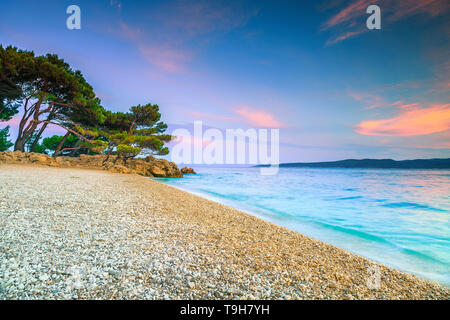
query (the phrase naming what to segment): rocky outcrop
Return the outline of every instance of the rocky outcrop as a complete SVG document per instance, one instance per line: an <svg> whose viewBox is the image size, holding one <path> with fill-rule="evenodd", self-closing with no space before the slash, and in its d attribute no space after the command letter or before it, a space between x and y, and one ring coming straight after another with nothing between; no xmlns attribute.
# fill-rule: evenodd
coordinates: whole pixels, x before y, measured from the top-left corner
<svg viewBox="0 0 450 320"><path fill-rule="evenodd" d="M136 174L151 177L183 177L182 171L180 171L175 163L162 159L158 159L152 156L144 158L130 159L125 164L121 161L116 161L116 156L111 156L108 161L104 164L105 155L81 155L78 157L67 157L63 156L54 158L48 155L36 153L25 153L18 151L12 152L10 151L0 152L0 163L12 163L35 164L58 167L73 167L99 169L120 173L131 174Z"/></svg>
<svg viewBox="0 0 450 320"><path fill-rule="evenodd" d="M0 163L14 163L35 164L39 164L49 166L59 166L57 162L53 158L49 156L44 154L34 153L23 153L19 151L14 152L8 151L0 152Z"/></svg>
<svg viewBox="0 0 450 320"><path fill-rule="evenodd" d="M182 173L185 174L196 174L196 173L193 168L185 167L184 166L181 170Z"/></svg>

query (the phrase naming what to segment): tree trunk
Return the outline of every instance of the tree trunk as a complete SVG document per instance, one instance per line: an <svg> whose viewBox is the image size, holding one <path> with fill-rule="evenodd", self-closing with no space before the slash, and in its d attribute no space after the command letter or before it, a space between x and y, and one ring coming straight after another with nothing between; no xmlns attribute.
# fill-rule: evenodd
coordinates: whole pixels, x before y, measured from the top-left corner
<svg viewBox="0 0 450 320"><path fill-rule="evenodd" d="M31 107L27 111L26 107L29 99L28 98L24 107L25 111L23 116L19 125L19 129L17 138L15 143L14 150L19 151L25 152L25 144L30 135L35 131L38 125L37 121L39 116L40 106L45 97L40 97L38 101ZM29 117L33 114L33 122L29 121ZM25 127L27 123L29 124Z"/></svg>
<svg viewBox="0 0 450 320"><path fill-rule="evenodd" d="M16 139L14 147L14 151L20 151L24 152L25 151L24 149L26 140L23 136L23 133L24 127L27 121L28 121L27 112L25 112L19 124L17 139ZM27 101L26 104L28 103Z"/></svg>
<svg viewBox="0 0 450 320"><path fill-rule="evenodd" d="M14 147L14 151L18 151L25 152L25 145L26 139L22 138L20 138L18 137L15 143Z"/></svg>
<svg viewBox="0 0 450 320"><path fill-rule="evenodd" d="M66 140L70 133L68 130L65 135L61 140L53 155L53 157L56 157L60 152Z"/></svg>
<svg viewBox="0 0 450 320"><path fill-rule="evenodd" d="M78 139L75 145L74 146L73 150L71 151L70 156L75 157L73 156L77 156L77 152L81 149L83 148L81 146L80 148L80 143L81 139Z"/></svg>
<svg viewBox="0 0 450 320"><path fill-rule="evenodd" d="M36 138L30 148L30 152L34 152L34 149L37 144L39 141L43 133L47 127L48 125L48 123L43 123L39 132L36 137ZM52 108L52 109L48 117L47 116L47 121L49 121L52 119L53 111L54 113L54 108Z"/></svg>
<svg viewBox="0 0 450 320"><path fill-rule="evenodd" d="M41 127L41 128L36 137L30 148L30 152L34 152L34 149L35 147L38 143L41 137L41 136L46 128L48 124L46 123L44 123Z"/></svg>
<svg viewBox="0 0 450 320"><path fill-rule="evenodd" d="M19 124L18 133L14 146L14 151L20 151L24 152L24 148L25 140L22 136L24 123L24 119L23 118Z"/></svg>
<svg viewBox="0 0 450 320"><path fill-rule="evenodd" d="M110 145L108 145L106 156L102 163L102 165L105 165L108 161L112 152L113 148L112 149Z"/></svg>

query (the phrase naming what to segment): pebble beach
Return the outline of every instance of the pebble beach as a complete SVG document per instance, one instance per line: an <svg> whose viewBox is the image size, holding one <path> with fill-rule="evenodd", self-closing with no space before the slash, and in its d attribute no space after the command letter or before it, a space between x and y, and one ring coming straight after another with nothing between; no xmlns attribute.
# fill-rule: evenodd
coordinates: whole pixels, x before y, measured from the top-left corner
<svg viewBox="0 0 450 320"><path fill-rule="evenodd" d="M393 269L237 210L138 175L113 173L105 171L74 168L64 168L11 164L1 164L0 170L0 299L433 299L450 299L449 289L406 273ZM379 281L373 284L374 269Z"/></svg>

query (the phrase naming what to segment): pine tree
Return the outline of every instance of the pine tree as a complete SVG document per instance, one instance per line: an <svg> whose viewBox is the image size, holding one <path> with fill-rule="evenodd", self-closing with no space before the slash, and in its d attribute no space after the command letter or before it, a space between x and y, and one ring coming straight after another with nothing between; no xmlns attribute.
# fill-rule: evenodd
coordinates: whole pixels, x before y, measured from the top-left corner
<svg viewBox="0 0 450 320"><path fill-rule="evenodd" d="M9 126L8 126L3 129L0 129L0 151L5 151L9 149L13 144L12 142L8 140L9 136Z"/></svg>

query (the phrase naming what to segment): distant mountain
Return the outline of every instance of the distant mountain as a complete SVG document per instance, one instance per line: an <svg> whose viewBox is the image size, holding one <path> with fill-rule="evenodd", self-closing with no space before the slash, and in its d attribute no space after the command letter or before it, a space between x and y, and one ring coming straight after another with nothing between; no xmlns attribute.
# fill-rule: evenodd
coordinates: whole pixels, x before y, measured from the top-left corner
<svg viewBox="0 0 450 320"><path fill-rule="evenodd" d="M298 163L284 163L280 164L280 167L284 167L293 168L297 167L320 168L372 168L395 169L450 169L450 158L445 159L426 159L406 160L398 161L390 159L362 159L358 160L354 159L350 159L338 161L326 162ZM256 167L266 167L269 165L260 165Z"/></svg>

